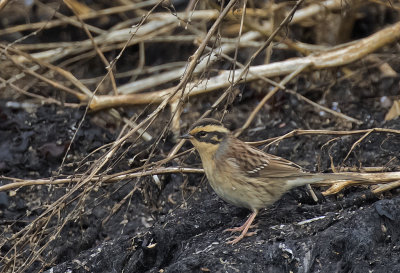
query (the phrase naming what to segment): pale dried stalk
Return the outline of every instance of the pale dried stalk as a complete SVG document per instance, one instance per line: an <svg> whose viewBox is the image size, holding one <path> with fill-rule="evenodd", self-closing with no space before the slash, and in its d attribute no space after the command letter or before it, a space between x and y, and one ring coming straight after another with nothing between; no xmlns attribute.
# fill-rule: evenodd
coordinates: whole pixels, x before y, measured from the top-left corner
<svg viewBox="0 0 400 273"><path fill-rule="evenodd" d="M393 129L387 128L374 128L372 129L368 129L348 131L321 130L308 130L296 129L282 136L270 138L266 140L259 141L253 142L247 142L251 145L257 146L269 143L265 146L269 146L284 139L289 138L294 136L307 135L345 135L360 134L364 134L372 130L375 132L382 132L387 133L400 134L400 130Z"/></svg>
<svg viewBox="0 0 400 273"><path fill-rule="evenodd" d="M254 66L250 67L249 72L246 78L246 82L258 79L255 75L257 74L264 77L272 77L289 74L295 71L300 66L307 66L313 69L320 69L345 65L360 59L366 55L373 52L386 44L391 43L400 38L400 21L366 38L357 41L350 45L302 58L296 58L264 65ZM159 91L149 92L142 94L133 94L114 96L105 95L96 97L98 98L90 104L91 109L96 110L123 105L131 105L155 103L160 103L165 97L170 95L174 88L170 88ZM185 95L193 96L213 91L217 89L228 87L230 85L229 78L232 71L223 71L217 76L209 79L201 83L195 82L189 83L185 90ZM242 69L238 69L234 72L237 79L242 72Z"/></svg>
<svg viewBox="0 0 400 273"><path fill-rule="evenodd" d="M388 170L389 168L384 166L368 167L356 167L352 166L354 167L342 167L341 166L340 171L345 172L367 172L365 173L372 172L384 172ZM394 168L396 171L399 170L400 170L400 167ZM392 169L391 167L390 169Z"/></svg>
<svg viewBox="0 0 400 273"><path fill-rule="evenodd" d="M159 168L127 174L123 174L109 175L105 176L103 175L93 176L89 182L93 182L94 183L98 182L107 183L117 182L123 180L138 178L139 177L156 175L178 173L198 173L203 174L204 170L200 168L171 167L164 168ZM14 178L2 177L2 179L10 180L15 182L0 186L0 191L8 191L14 189L28 186L49 185L53 185L71 183L78 183L82 181L82 177L76 177L57 179L45 179L29 180Z"/></svg>
<svg viewBox="0 0 400 273"><path fill-rule="evenodd" d="M65 47L34 53L30 55L36 59L45 59L53 62L66 57L67 56L77 54L91 50L93 46L91 40L89 39L80 42L73 42ZM165 22L159 21L151 21L141 26L136 32L135 36L130 43L130 45L135 44L142 41L141 37L145 37L148 39L160 33L160 30L169 30L173 28L176 23L176 18L174 17ZM133 32L132 28L128 28L110 32L102 35L96 36L93 40L100 48L111 44L124 43L131 39L132 33ZM22 63L27 60L22 56L15 60Z"/></svg>
<svg viewBox="0 0 400 273"><path fill-rule="evenodd" d="M112 71L112 67L103 53L98 46L89 30L87 25L82 19L79 14L79 12L74 5L68 4L68 2L66 2L68 7L70 8L77 18L82 27L86 34L89 38L91 42L93 47L103 63L104 63L105 67L108 72L107 75L109 76L114 93L114 95L118 95L117 87L115 79L114 72Z"/></svg>
<svg viewBox="0 0 400 273"><path fill-rule="evenodd" d="M91 50L93 41L103 47L107 44L111 44L126 41L128 38L131 29L123 29L121 30L113 31L97 37L92 41L90 39L82 42L64 43L59 44L63 47L31 54L31 57L35 59L47 59L52 62L71 54L78 54L84 51ZM159 24L167 25L176 22L176 17L168 13L164 13L160 14L154 14L150 17L154 20L143 26L141 28L136 34L136 36L130 44L138 42L141 36L145 36L161 26ZM334 1L330 0L319 4L314 4L303 9L304 11L299 10L294 16L292 22L295 23L305 19L306 17L324 10L340 7L340 1ZM128 85L120 87L119 91L123 93L136 92L146 88L155 87L154 83L158 83L152 78L143 80L139 83L132 83L132 87ZM214 10L212 11L196 11L190 14L191 20L202 19L207 17L214 18L219 14ZM177 75L182 75L183 67L177 71L167 72L164 76L159 78L159 84L176 79ZM100 15L107 14L113 12L117 9L113 9L113 11L101 12L97 13ZM178 18L186 18L187 14L185 13L178 14ZM20 62L24 60L24 56L20 59L15 60ZM89 13L89 17L82 16L82 18L91 18ZM82 100L82 96L80 101L87 101L88 98ZM154 101L150 98L154 103L158 103L161 101ZM203 68L200 66L197 71L199 71ZM254 33L247 35L259 35ZM149 103L149 101L144 101L143 103ZM149 39L155 35L150 35ZM96 104L96 98L93 103ZM125 11L128 9L120 9ZM267 25L265 29L269 29ZM134 6L128 8L134 8ZM141 103L138 99L139 104Z"/></svg>
<svg viewBox="0 0 400 273"><path fill-rule="evenodd" d="M400 172L396 172L374 173L357 173L357 174L349 172L350 173L344 172L339 174L350 175L367 179L366 181L346 181L337 183L333 183L330 188L323 192L323 195L330 195L335 194L341 191L345 188L350 186L361 185L383 184L390 183L396 183L384 188L380 188L386 190L391 189L397 186L398 180L400 180ZM380 192L378 189L376 193ZM320 185L326 185L325 183Z"/></svg>
<svg viewBox="0 0 400 273"><path fill-rule="evenodd" d="M69 42L59 43L59 47L51 50L43 51L32 54L33 58L55 61L71 54L77 54L91 49L92 43L89 39L81 42ZM152 21L142 26L140 31L136 32L138 37L143 36L164 26L174 23L183 24L176 18L186 19L188 13L179 13L175 16L169 13L163 13L153 14L149 17ZM341 7L341 1L337 0L329 0L318 4L313 4L297 12L290 23L297 23L323 11L327 12L329 10ZM131 28L114 30L98 36L93 40L99 47L103 47L109 44L126 42L130 36ZM93 13L86 14L81 16L82 19L94 18L95 17L140 8L156 3L158 1L147 1L140 4L136 4L132 5L113 8ZM29 29L43 27L48 28L58 25L58 23L54 24L50 21L45 23L29 24L25 27L22 25L10 28L3 31L0 30L0 35ZM199 10L190 14L190 20L213 19L218 18L219 12L215 10ZM271 26L266 23L263 27L264 34L272 31ZM73 15L74 22L77 18ZM23 58L17 61L23 61ZM135 44L135 39L132 43ZM13 28L19 28L18 30Z"/></svg>
<svg viewBox="0 0 400 273"><path fill-rule="evenodd" d="M169 82L176 80L185 72L186 68L185 66L180 68L158 74L154 76L132 82L118 87L119 93L124 94L130 94L135 93ZM223 53L227 54L236 48L236 45L232 43L224 44L220 47L214 50L211 54L211 56L204 57L196 67L194 71L195 74L202 72L207 67L211 65L218 60L220 54ZM241 42L247 42L252 41L260 37L260 34L257 32L251 31L244 34L241 38Z"/></svg>
<svg viewBox="0 0 400 273"><path fill-rule="evenodd" d="M392 183L395 181L400 180L400 172L370 173L341 172L336 174L349 175L355 177L359 177L365 179L364 181L349 181L337 183L338 182L334 180L316 184L314 186L333 186L323 193L326 195L337 193L345 187L359 185L372 185L377 184ZM95 183L99 182L103 183L111 183L147 176L167 174L178 173L187 173L204 174L204 170L200 168L172 167L162 167L149 170L125 174L101 175L91 177L87 182ZM0 186L0 192L28 186L49 185L54 185L72 183L79 183L82 181L82 177L76 177L57 179L45 179L29 180L6 177L2 177L2 179L10 180L15 182Z"/></svg>
<svg viewBox="0 0 400 273"><path fill-rule="evenodd" d="M156 4L159 0L150 0L146 1L142 1L141 3L136 3L128 5L119 6L101 10L82 15L82 19L86 20L87 19L91 19L102 16L125 12L138 9L144 8ZM19 25L0 30L0 35L9 34L11 33L43 28L44 29L48 29L62 25L66 24L66 19L58 19L60 20L55 20L43 22L24 24ZM72 20L76 20L75 16L67 17Z"/></svg>
<svg viewBox="0 0 400 273"><path fill-rule="evenodd" d="M9 2L9 0L0 0L0 12L3 8L4 10L4 8Z"/></svg>
<svg viewBox="0 0 400 273"><path fill-rule="evenodd" d="M331 10L340 8L343 4L342 0L327 0L320 3L314 3L298 11L293 18L292 23L297 23L322 12L327 12ZM154 5L159 1L156 0L150 0L132 4L114 7L84 14L81 16L83 20L92 19L98 17L120 13L143 8ZM51 20L52 21L23 24L7 28L0 30L0 35L7 34L41 28L48 29L62 25L63 25L67 22L76 20L76 16L72 16L63 19ZM196 19L214 19L218 17L219 12L216 10L205 10L201 11L197 10L190 13L190 17ZM251 9L246 12L252 14L259 16L266 15L264 10L259 11L255 10L254 13ZM151 16L151 20L154 17L170 16L170 13L159 13ZM180 18L186 18L187 14L186 12L176 14ZM7 3L8 1L3 1L0 3Z"/></svg>
<svg viewBox="0 0 400 273"><path fill-rule="evenodd" d="M65 23L70 24L73 26L80 28L82 26L81 25L75 18L64 15L56 10L45 4L39 1L36 1L36 5L40 6L41 8L49 10L49 13L54 14L55 17L59 19ZM106 31L103 30L94 26L90 25L87 24L87 28L92 32L98 34L102 34L106 32ZM93 12L93 10L90 11Z"/></svg>
<svg viewBox="0 0 400 273"><path fill-rule="evenodd" d="M12 62L18 67L25 73L37 78L51 85L56 88L66 92L70 93L79 99L79 100L84 101L91 97L92 95L91 91L77 79L73 75L73 74L59 67L43 61L34 58L30 55L17 49L4 47L0 45L0 46L5 54L9 59ZM38 70L36 65L31 69L27 68L15 60L22 56L41 65L42 66L54 71L70 81L74 85L79 89L82 93L69 88L42 75L35 72L34 70ZM18 57L10 56L8 51L18 54Z"/></svg>
<svg viewBox="0 0 400 273"><path fill-rule="evenodd" d="M104 34L96 36L92 41L89 39L78 42L66 42L60 43L60 47L31 54L32 57L38 59L45 59L51 62L64 58L69 55L74 55L91 50L93 41L104 51L113 49L116 47L108 47L106 46L122 43L124 44L131 39L132 32L135 32L135 37L130 41L129 45L137 44L142 41L144 36L146 41L164 32L167 32L183 23L177 19L177 17L169 13L160 14L151 16L152 20L147 23L140 26L140 29L135 30L135 27L131 28L127 28L109 31ZM219 17L219 11L196 11L191 17L191 19L209 19ZM22 62L27 61L22 57L16 61ZM84 18L83 14L81 17Z"/></svg>
<svg viewBox="0 0 400 273"><path fill-rule="evenodd" d="M292 23L297 23L304 20L308 19L313 16L323 13L328 13L329 11L342 8L344 4L343 0L328 0L326 1L322 1L319 3L315 3L308 6L302 9L301 9L297 12L296 13L293 18Z"/></svg>
<svg viewBox="0 0 400 273"><path fill-rule="evenodd" d="M400 180L392 182L391 182L387 184L382 185L378 185L378 187L374 188L372 191L373 193L378 194L395 188L400 187Z"/></svg>

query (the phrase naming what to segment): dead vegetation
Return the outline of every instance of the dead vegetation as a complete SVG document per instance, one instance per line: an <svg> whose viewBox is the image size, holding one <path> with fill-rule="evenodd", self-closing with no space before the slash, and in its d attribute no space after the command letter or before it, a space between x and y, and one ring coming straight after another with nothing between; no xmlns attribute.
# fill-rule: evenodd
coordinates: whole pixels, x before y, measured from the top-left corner
<svg viewBox="0 0 400 273"><path fill-rule="evenodd" d="M162 177L172 174L202 173L202 169L188 166L184 162L192 150L180 151L184 141L177 141L177 137L188 124L202 117L213 116L222 119L226 116L233 116L235 112L228 113L238 98L245 95L246 88L253 89L255 102L249 111L240 114L236 132L238 136L259 123L260 114L283 94L294 97L317 116L344 125L338 129L294 130L273 138L265 137L254 145L276 145L285 139L306 135L331 136L325 144L330 145L341 137L354 135L358 137L348 149L339 167L334 164L335 158L331 158L331 171L343 171L349 168L372 181L361 186L376 185L369 190L378 195L400 186L400 173L398 167L387 168L391 161L398 162L398 158L391 158L379 166L352 166L345 161L373 134L399 137L400 129L369 126L362 115L353 116L356 111L338 111L329 105L293 87L301 75L311 90L319 80L327 81L324 97L335 84L345 81L360 83L370 69L382 77L398 79L400 26L398 1L278 1L186 1L117 1L111 5L104 2L91 6L79 1L36 1L31 6L18 2L0 1L0 8L3 19L0 34L0 84L2 100L14 103L16 108L34 112L41 105L54 104L61 108L85 109L65 148L58 168L51 177L38 178L1 176L0 191L5 191L11 198L27 189L45 184L49 192L56 192L33 218L25 215L26 222L19 228L11 219L2 231L2 272L19 272L49 268L61 260L51 252L71 222L75 222L92 209L91 195L111 183L125 185L129 181L130 189L109 209L109 215L103 219L103 225L122 207L129 205L133 196L139 191L150 200L151 192L146 190L146 184L152 183L160 189L164 187ZM98 116L118 125L114 131L116 139L79 158L70 156L79 133L88 116ZM376 97L387 97L391 104L385 109L386 120L397 119L399 114L399 97L382 91ZM374 28L356 34L354 27L361 20L366 20L371 12L380 18L373 20ZM323 194L335 194L354 184L350 181L331 184ZM136 155L129 161L132 168L116 171L116 164L127 160L126 153L130 148ZM159 147L169 141L173 144L167 150ZM207 106L200 104L209 95ZM69 165L73 166L73 171L66 171Z"/></svg>

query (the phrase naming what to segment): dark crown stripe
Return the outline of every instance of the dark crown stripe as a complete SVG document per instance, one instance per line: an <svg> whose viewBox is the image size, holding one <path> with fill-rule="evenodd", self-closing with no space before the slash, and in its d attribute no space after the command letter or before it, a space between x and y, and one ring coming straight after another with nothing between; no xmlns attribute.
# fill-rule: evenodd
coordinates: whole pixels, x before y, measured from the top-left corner
<svg viewBox="0 0 400 273"><path fill-rule="evenodd" d="M223 126L223 124L217 120L209 118L205 118L193 124L190 129L191 130L197 127L204 127L208 125L212 125Z"/></svg>

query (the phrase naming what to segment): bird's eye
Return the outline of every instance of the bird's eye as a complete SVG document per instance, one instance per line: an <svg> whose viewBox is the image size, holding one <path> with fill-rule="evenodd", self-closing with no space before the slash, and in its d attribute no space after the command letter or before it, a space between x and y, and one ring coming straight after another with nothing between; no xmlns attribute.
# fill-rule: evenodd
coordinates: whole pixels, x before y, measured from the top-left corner
<svg viewBox="0 0 400 273"><path fill-rule="evenodd" d="M207 134L207 132L203 131L199 131L201 132L197 133L197 136L201 138L205 137Z"/></svg>

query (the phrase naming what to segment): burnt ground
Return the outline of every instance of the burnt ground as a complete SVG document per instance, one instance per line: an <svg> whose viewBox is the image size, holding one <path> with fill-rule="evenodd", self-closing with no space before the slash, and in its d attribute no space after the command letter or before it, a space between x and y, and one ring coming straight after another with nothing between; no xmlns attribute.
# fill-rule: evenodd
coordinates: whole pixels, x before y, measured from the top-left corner
<svg viewBox="0 0 400 273"><path fill-rule="evenodd" d="M133 189L134 181L123 181L103 186L90 193L84 209L77 221L68 223L59 236L44 253L45 260L53 262L43 265L52 272L158 272L205 272L209 271L226 272L395 272L400 270L400 230L400 190L396 189L377 196L367 187L351 187L336 195L324 197L319 193L320 202L315 204L304 188L293 189L271 207L261 212L257 218L257 235L245 239L233 246L224 244L230 235L222 232L225 228L241 225L249 213L244 209L234 207L220 200L200 175L163 175L161 189L149 178L142 179L143 190L137 192L103 225L103 220L112 214L110 209ZM22 178L40 178L55 175L74 130L82 118L83 109L70 109L52 105L39 107L31 113L21 109L10 109L4 100L1 104L1 171L3 175ZM310 171L329 171L331 154L336 165L351 166L386 166L388 171L395 169L399 162L400 136L384 133L374 133L360 144L345 163L341 162L352 145L360 136L343 136L324 146L333 136L305 136L290 138L270 148L269 152L282 156L300 164ZM317 112L311 107L288 94L279 94L279 100L264 109L253 126L242 135L244 140L257 140L284 134L296 128L354 129L358 127ZM50 204L66 192L67 186L42 186L21 187L13 194L1 192L1 216L3 236L14 234L42 212L46 204ZM338 101L342 112L364 121L360 128L378 127L400 129L400 119L384 122L385 109L380 102L381 94L371 95L365 90L344 82L334 87L328 97L328 101ZM89 113L73 143L62 173L72 173L87 154L106 143L112 142L119 131L110 126L100 127L95 121L96 113ZM248 112L257 102L256 91L248 89L255 94L234 102L226 119L227 125L233 130L242 123ZM126 146L127 153L121 152L115 172L129 168L128 160L139 151L145 151L152 143L144 143L137 146ZM388 87L383 94L388 95L399 93L398 78L382 78L371 86L377 91L383 83ZM161 157L173 146L170 137L156 146ZM192 153L181 165L200 166L199 157ZM190 107L201 107L208 98L199 96ZM351 96L341 101L341 89L351 91ZM183 124L194 116L188 113L182 116ZM6 243L1 250L6 251L12 246ZM39 265L35 263L31 270L36 271ZM96 152L88 161L97 157ZM191 148L188 143L183 149ZM311 219L315 221L301 223Z"/></svg>
<svg viewBox="0 0 400 273"><path fill-rule="evenodd" d="M227 228L242 225L250 211L229 205L217 197L202 175L186 174L162 175L158 184L151 177L105 184L93 188L88 194L76 217L67 223L27 272L273 272L400 272L400 188L377 195L371 194L371 187L361 186L348 188L335 195L323 197L324 188L315 188L320 201L315 203L304 188L293 189L271 207L261 211L257 217L257 235L245 239L233 246L225 244L230 235L221 231ZM398 76L385 76L374 61L364 60L349 65L345 68L356 73L350 75L341 68L304 73L289 84L289 88L318 103L362 121L362 125L356 125L317 109L292 95L282 91L276 94L261 111L251 125L241 136L243 140L254 141L282 135L294 129L316 129L345 130L379 128L400 129L400 118L385 122L384 118L391 104L400 94L400 65L397 42L376 53L382 62L387 62ZM25 179L35 179L83 173L107 150L101 146L115 141L123 125L106 115L106 111L84 114L86 110L53 105L43 105L35 101L32 107L10 104L11 101L32 102L12 95L0 99L0 175ZM295 162L312 172L331 172L331 159L335 166L360 167L385 167L387 171L399 170L400 135L373 132L361 142L344 162L346 154L361 135L341 136L306 135L288 138L266 150ZM0 193L1 257L13 248L13 237L74 186L61 184L30 186ZM149 156L151 161L164 159L174 144L171 132L158 143L129 140L118 151L107 167L107 173L116 173L140 166ZM214 111L211 116L219 119L226 110L225 124L232 130L239 128L270 87L259 81L240 85L234 98ZM146 44L146 66L188 59L197 47L181 42L178 51L169 44ZM190 98L181 116L182 132L204 112L208 110L221 93L217 91L210 94ZM48 236L77 205L78 201L73 196L70 203L50 221L40 243L32 239L29 245L22 248L16 263L22 263L32 252L47 243ZM389 20L382 15L377 19L373 16L367 16L354 26L353 38L364 37L394 21L397 15ZM24 42L46 42L49 38L86 39L85 34L66 27L42 32ZM85 60L70 69L73 74L87 78L104 75L104 64L97 60ZM47 86L35 85L29 91L70 103L77 100ZM156 106L117 108L124 117L137 115L139 120L152 112ZM181 166L201 167L200 159L195 152L167 164L167 166ZM149 129L149 134L158 137L171 115L166 110ZM307 28L294 26L288 34L300 40L312 43ZM298 55L293 52L275 49L272 56L273 62ZM123 72L132 68L131 58L120 58L119 67ZM244 64L253 51L241 49L238 58ZM131 47L124 53L135 60L139 54L138 47ZM215 65L215 69L228 69L230 65L222 62ZM110 61L118 54L117 50L105 55ZM261 64L266 56L261 56L254 61ZM110 26L121 18L111 17ZM0 177L0 186L10 182ZM136 187L140 186L129 198L125 199ZM118 210L112 211L117 204L122 204ZM61 165L70 144L65 163ZM365 13L376 11L367 7ZM192 147L185 144L182 151ZM156 149L150 154L154 144Z"/></svg>

